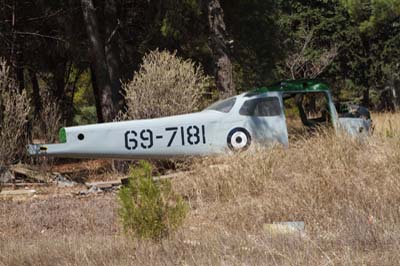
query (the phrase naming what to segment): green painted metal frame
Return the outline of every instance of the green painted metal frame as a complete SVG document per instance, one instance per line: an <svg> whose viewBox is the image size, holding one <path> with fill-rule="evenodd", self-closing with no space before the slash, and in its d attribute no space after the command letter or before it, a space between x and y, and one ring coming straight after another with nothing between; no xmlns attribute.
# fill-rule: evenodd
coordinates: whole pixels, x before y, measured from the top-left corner
<svg viewBox="0 0 400 266"><path fill-rule="evenodd" d="M256 88L249 93L254 94L259 94L272 91L285 92L319 92L330 91L330 90L329 86L325 83L319 80L310 80L305 79L301 80L290 80L282 81L280 82L267 87Z"/></svg>

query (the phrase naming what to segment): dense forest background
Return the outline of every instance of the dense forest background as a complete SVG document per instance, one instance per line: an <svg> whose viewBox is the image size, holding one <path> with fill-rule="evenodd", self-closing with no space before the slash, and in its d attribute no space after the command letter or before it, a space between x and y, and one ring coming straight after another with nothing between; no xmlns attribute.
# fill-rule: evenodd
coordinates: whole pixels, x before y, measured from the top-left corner
<svg viewBox="0 0 400 266"><path fill-rule="evenodd" d="M337 100L356 102L377 110L395 110L400 102L400 0L320 0L316 1L226 0L78 0L55 1L34 0L0 0L0 56L6 59L21 91L25 90L31 96L33 116L37 117L49 102L55 103L62 113L62 124L68 125L111 121L124 106L123 83L131 80L140 66L144 55L155 49L173 51L180 57L191 60L203 66L206 74L214 77L210 90L219 92L223 97L285 79L314 78L323 79L331 85Z"/></svg>

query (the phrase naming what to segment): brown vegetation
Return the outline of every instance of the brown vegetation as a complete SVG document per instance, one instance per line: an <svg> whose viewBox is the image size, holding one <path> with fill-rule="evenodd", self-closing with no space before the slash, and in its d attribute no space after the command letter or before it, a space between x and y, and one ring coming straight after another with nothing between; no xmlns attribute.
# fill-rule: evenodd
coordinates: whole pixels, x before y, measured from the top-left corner
<svg viewBox="0 0 400 266"><path fill-rule="evenodd" d="M198 109L200 104L202 93L209 84L210 80L204 73L202 68L190 60L184 60L176 56L176 53L171 53L167 51L160 51L156 50L145 55L140 70L134 76L133 80L123 86L126 93L127 110L126 115L128 119L142 119L188 113Z"/></svg>
<svg viewBox="0 0 400 266"><path fill-rule="evenodd" d="M30 101L25 90L20 92L15 81L11 76L9 67L4 59L0 58L0 165L9 163L18 158L22 158L25 153L25 146L27 138L27 132L28 116L30 109Z"/></svg>
<svg viewBox="0 0 400 266"><path fill-rule="evenodd" d="M195 160L191 174L173 180L174 189L186 198L190 208L189 214L182 227L160 243L142 240L130 241L124 237L116 213L117 207L115 195L111 194L87 198L59 197L46 200L31 200L23 202L0 201L0 265L200 265L397 265L400 258L398 251L400 244L400 212L398 206L400 199L400 142L398 134L387 134L388 129L382 125L391 123L391 132L400 132L400 114L375 114L375 135L369 139L359 141L343 136L337 136L327 133L294 143L287 149L279 147L267 150L261 148L233 156L210 157ZM272 233L265 230L265 224L284 221L305 221L304 233L284 234Z"/></svg>
<svg viewBox="0 0 400 266"><path fill-rule="evenodd" d="M41 110L38 116L33 123L34 125L32 134L34 139L39 139L45 143L54 143L57 139L59 129L63 126L62 121L62 113L60 109L60 104L52 97L48 93L41 96L43 100L43 105Z"/></svg>

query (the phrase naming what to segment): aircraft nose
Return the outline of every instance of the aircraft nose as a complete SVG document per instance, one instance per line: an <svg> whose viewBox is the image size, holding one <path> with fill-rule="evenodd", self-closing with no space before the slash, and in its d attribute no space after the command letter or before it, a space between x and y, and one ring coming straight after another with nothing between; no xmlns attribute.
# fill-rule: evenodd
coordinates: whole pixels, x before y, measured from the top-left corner
<svg viewBox="0 0 400 266"><path fill-rule="evenodd" d="M31 144L27 146L27 150L29 155L34 155L32 156L39 155L45 153L46 153L47 149L48 148L44 145L38 144Z"/></svg>

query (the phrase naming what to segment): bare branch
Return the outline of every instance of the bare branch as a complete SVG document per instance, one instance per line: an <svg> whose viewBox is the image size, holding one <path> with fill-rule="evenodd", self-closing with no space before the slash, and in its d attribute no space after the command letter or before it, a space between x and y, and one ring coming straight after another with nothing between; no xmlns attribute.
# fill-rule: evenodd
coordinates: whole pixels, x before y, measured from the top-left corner
<svg viewBox="0 0 400 266"><path fill-rule="evenodd" d="M21 35L29 35L38 37L51 39L66 43L67 43L67 41L63 39L57 37L46 35L41 34L32 32L26 32L16 31L13 33Z"/></svg>
<svg viewBox="0 0 400 266"><path fill-rule="evenodd" d="M284 63L283 72L288 76L290 75L292 79L301 78L315 78L322 74L331 64L335 58L338 52L337 47L333 47L326 51L322 51L320 55L317 56L307 53L307 51L310 47L313 48L313 31L309 31L303 30L300 35L299 39L295 40L295 48L293 52L289 54L287 58Z"/></svg>
<svg viewBox="0 0 400 266"><path fill-rule="evenodd" d="M117 23L117 24L115 28L110 35L106 42L106 45L110 44L114 36L119 28L120 28L121 24L120 20L118 18Z"/></svg>
<svg viewBox="0 0 400 266"><path fill-rule="evenodd" d="M37 17L35 17L24 19L19 20L20 23L36 21L37 20L47 19L52 17L57 16L61 13L65 12L65 11L61 9L56 11L51 14L41 16ZM9 20L6 20L0 21L0 23L8 23L12 21L8 19Z"/></svg>
<svg viewBox="0 0 400 266"><path fill-rule="evenodd" d="M333 47L328 51L324 52L320 57L319 60L313 62L312 66L312 70L311 77L314 78L315 78L322 74L327 68L333 62L337 55L338 54L337 47Z"/></svg>

